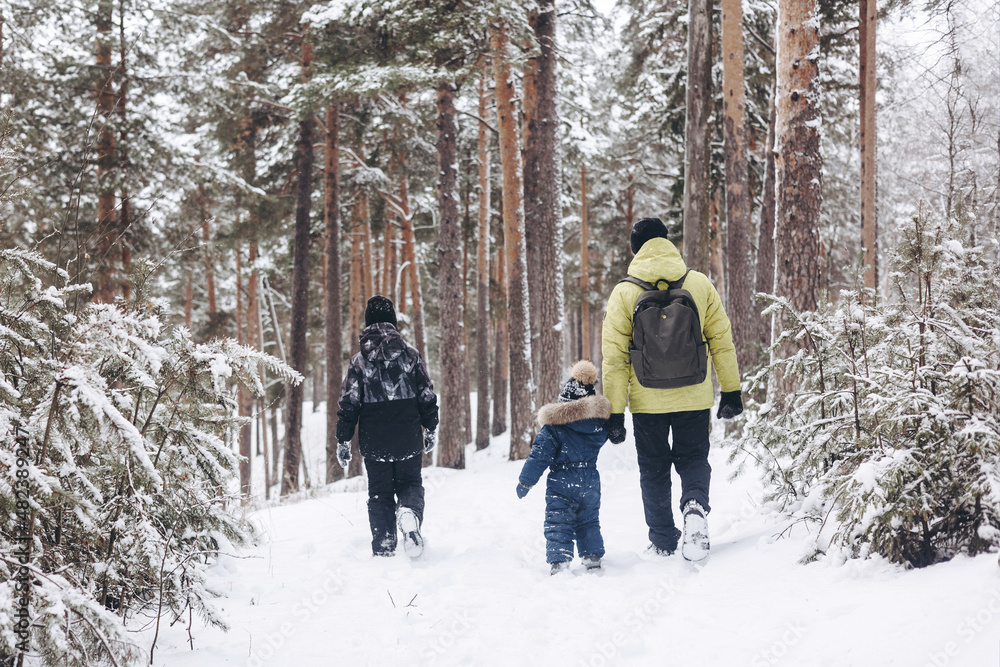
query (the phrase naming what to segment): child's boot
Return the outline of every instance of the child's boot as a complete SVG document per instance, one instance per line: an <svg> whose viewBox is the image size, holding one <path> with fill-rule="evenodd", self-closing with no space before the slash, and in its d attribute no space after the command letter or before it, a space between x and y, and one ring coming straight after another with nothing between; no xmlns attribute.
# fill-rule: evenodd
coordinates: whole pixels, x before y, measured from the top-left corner
<svg viewBox="0 0 1000 667"><path fill-rule="evenodd" d="M422 554L423 548L423 540L420 530L420 521L416 514L411 508L405 507L400 507L397 511L397 525L403 537L403 545L405 553L411 558L417 558Z"/></svg>
<svg viewBox="0 0 1000 667"><path fill-rule="evenodd" d="M689 561L701 561L709 555L710 546L706 513L701 504L694 500L690 500L685 505L683 510L684 522L684 527L682 549L682 556Z"/></svg>
<svg viewBox="0 0 1000 667"><path fill-rule="evenodd" d="M587 571L597 571L601 570L602 566L601 558L598 556L584 556L581 560Z"/></svg>
<svg viewBox="0 0 1000 667"><path fill-rule="evenodd" d="M551 564L550 575L554 575L564 571L568 571L570 568L570 561L563 561L561 562L556 562Z"/></svg>

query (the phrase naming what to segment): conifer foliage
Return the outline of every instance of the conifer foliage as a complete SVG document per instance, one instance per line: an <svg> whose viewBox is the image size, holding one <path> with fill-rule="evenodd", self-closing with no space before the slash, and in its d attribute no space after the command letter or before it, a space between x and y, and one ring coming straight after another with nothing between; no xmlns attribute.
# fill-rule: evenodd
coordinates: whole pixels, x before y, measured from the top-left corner
<svg viewBox="0 0 1000 667"><path fill-rule="evenodd" d="M831 546L853 556L881 555L894 562L922 567L964 552L976 555L1000 543L1000 282L995 265L996 247L965 247L958 239L966 237L959 222L935 222L923 211L904 227L889 279L892 292L889 303L874 304L872 291L843 293L838 303L809 313L794 312L787 300L774 299L770 311L784 310L793 324L774 345L777 350L789 337L800 340L803 348L789 358L777 359L755 379L762 386L777 371L793 378L797 388L777 401L763 404L749 420L747 435L732 453L735 460L754 460L762 470L772 500L799 518L821 522L816 553Z"/></svg>
<svg viewBox="0 0 1000 667"><path fill-rule="evenodd" d="M26 604L31 622L28 655L46 664L74 665L129 664L148 649L151 658L159 625L197 617L216 626L226 625L214 610L204 572L221 551L248 540L248 528L225 506L238 498L237 456L228 444L246 419L238 416L233 380L261 395L260 365L272 376L294 381L298 377L286 364L227 339L197 345L184 327L164 328L156 301L147 299L142 281L136 281L133 305L89 303L91 286L71 284L67 273L29 250L2 249L0 257L0 427L0 503L0 662L23 661L23 638L13 634L11 618ZM153 647L139 647L124 628L128 621L137 621L152 631Z"/></svg>

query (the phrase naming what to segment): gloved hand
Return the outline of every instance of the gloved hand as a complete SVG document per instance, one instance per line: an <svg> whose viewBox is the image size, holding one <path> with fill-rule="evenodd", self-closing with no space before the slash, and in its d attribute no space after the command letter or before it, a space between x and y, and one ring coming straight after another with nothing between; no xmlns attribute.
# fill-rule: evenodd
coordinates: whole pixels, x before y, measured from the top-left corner
<svg viewBox="0 0 1000 667"><path fill-rule="evenodd" d="M350 462L352 457L350 441L339 441L337 448L337 458L338 462L341 466L346 468Z"/></svg>
<svg viewBox="0 0 1000 667"><path fill-rule="evenodd" d="M717 414L717 418L726 419L731 419L743 412L743 404L741 396L741 391L738 390L730 392L721 392L720 405Z"/></svg>
<svg viewBox="0 0 1000 667"><path fill-rule="evenodd" d="M516 488L517 497L522 499L526 496L532 487L525 485L519 482Z"/></svg>
<svg viewBox="0 0 1000 667"><path fill-rule="evenodd" d="M425 430L423 438L423 453L429 453L436 445L436 430Z"/></svg>
<svg viewBox="0 0 1000 667"><path fill-rule="evenodd" d="M624 421L624 413L611 414L606 422L606 426L609 440L614 444L620 444L625 440L626 432Z"/></svg>

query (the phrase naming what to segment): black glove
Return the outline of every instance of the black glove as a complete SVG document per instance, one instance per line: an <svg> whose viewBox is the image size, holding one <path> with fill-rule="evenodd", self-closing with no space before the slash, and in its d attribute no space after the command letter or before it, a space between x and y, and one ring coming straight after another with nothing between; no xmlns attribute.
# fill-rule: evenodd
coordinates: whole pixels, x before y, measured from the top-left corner
<svg viewBox="0 0 1000 667"><path fill-rule="evenodd" d="M338 462L341 466L346 468L349 464L352 457L350 441L339 441L337 448L337 458Z"/></svg>
<svg viewBox="0 0 1000 667"><path fill-rule="evenodd" d="M719 408L717 412L717 418L724 419L732 419L743 412L743 404L741 396L741 391L737 390L730 392L722 392Z"/></svg>
<svg viewBox="0 0 1000 667"><path fill-rule="evenodd" d="M436 430L425 430L423 440L424 441L423 450L424 453L429 453L436 445Z"/></svg>
<svg viewBox="0 0 1000 667"><path fill-rule="evenodd" d="M625 440L626 432L624 421L624 413L611 414L606 422L606 426L609 440L614 444L620 444Z"/></svg>
<svg viewBox="0 0 1000 667"><path fill-rule="evenodd" d="M530 486L527 486L519 482L516 488L516 493L519 498L523 499L527 495L531 488Z"/></svg>

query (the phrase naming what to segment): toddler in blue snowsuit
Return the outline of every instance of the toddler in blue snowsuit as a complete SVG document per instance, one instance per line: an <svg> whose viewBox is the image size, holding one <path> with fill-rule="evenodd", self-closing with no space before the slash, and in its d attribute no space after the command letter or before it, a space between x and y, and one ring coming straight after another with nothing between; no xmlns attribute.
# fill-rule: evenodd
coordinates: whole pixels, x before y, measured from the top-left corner
<svg viewBox="0 0 1000 667"><path fill-rule="evenodd" d="M574 556L574 539L581 559L588 570L599 569L605 551L599 523L600 479L596 466L599 451L607 439L606 422L611 413L610 400L594 391L597 370L591 362L584 360L574 366L571 379L565 384L557 402L543 406L536 419L541 428L520 474L517 495L522 499L538 481L546 468L550 469L547 482L544 533L546 540L546 555L552 574L567 569Z"/></svg>

